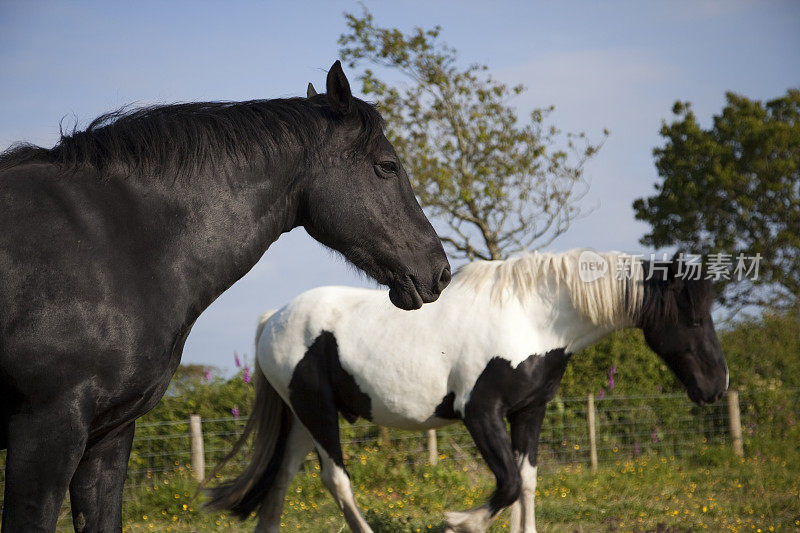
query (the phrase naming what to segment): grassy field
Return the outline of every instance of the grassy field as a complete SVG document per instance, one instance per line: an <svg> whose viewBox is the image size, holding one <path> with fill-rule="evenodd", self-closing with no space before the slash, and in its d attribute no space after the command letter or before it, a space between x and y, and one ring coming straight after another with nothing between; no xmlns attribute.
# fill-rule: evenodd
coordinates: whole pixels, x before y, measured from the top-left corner
<svg viewBox="0 0 800 533"><path fill-rule="evenodd" d="M703 447L691 456L679 459L652 454L635 459L606 462L595 475L582 466L567 466L541 471L537 491L537 525L539 532L642 531L800 531L800 454L793 443L787 443L786 452L775 455L757 453L746 459L737 458L723 447ZM444 511L470 508L483 503L492 491L493 478L481 465L456 461L444 456L437 466L414 466L390 459L377 447L364 449L348 460L357 498L375 532L441 531ZM253 521L241 523L224 514L203 512L200 499L193 499L196 485L180 466L169 476L149 479L147 484L129 491L124 522L128 531L252 531ZM282 520L286 531L321 532L347 531L341 514L320 482L317 462L309 460L289 491ZM508 529L508 511L497 520L491 531L503 531Z"/></svg>

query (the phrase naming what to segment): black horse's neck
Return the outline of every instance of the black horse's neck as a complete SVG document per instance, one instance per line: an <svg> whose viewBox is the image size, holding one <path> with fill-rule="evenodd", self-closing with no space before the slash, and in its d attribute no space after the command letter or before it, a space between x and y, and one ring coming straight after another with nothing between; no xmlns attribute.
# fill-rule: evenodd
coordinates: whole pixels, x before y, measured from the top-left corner
<svg viewBox="0 0 800 533"><path fill-rule="evenodd" d="M282 234L296 225L302 185L302 154L287 152L281 157L253 168L240 168L237 172L224 176L212 171L206 171L184 183L178 183L161 208L173 217L168 223L167 235L171 246L163 250L162 260L169 264L165 290L174 292L173 315L180 318L180 327L188 327L210 303L249 271L273 242Z"/></svg>

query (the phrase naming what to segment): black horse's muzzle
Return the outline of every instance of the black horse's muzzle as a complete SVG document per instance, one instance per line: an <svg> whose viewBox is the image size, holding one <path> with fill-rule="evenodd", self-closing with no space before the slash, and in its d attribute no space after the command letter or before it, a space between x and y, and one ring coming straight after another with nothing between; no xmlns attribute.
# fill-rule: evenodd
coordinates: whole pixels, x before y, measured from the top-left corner
<svg viewBox="0 0 800 533"><path fill-rule="evenodd" d="M424 304L436 301L441 293L447 286L451 279L450 265L446 264L443 268L441 268L432 283L426 283L421 280L416 275L407 275L395 280L389 284L390 289L389 294L390 300L395 306L405 310L415 310L420 308Z"/></svg>

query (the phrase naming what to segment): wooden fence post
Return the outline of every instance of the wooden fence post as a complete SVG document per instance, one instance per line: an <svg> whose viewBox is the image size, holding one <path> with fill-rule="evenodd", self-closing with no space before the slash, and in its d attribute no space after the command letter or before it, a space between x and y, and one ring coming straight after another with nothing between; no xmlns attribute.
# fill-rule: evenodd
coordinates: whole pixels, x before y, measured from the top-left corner
<svg viewBox="0 0 800 533"><path fill-rule="evenodd" d="M193 477L198 481L202 482L205 477L205 470L204 447L201 418L199 415L190 415L190 429L191 451L191 465Z"/></svg>
<svg viewBox="0 0 800 533"><path fill-rule="evenodd" d="M591 472L597 472L598 464L596 441L596 432L595 411L594 396L591 392L588 396L587 409L587 416L589 435L590 454Z"/></svg>
<svg viewBox="0 0 800 533"><path fill-rule="evenodd" d="M391 445L391 437L390 428L384 426L380 426L381 439L381 443L383 447L388 449Z"/></svg>
<svg viewBox="0 0 800 533"><path fill-rule="evenodd" d="M438 450L436 430L434 429L430 429L427 431L428 439L428 462L432 465L436 465L438 462Z"/></svg>
<svg viewBox="0 0 800 533"><path fill-rule="evenodd" d="M740 457L743 457L743 447L739 400L738 397L738 392L734 390L729 390L727 393L727 401L729 420L729 424L734 454Z"/></svg>

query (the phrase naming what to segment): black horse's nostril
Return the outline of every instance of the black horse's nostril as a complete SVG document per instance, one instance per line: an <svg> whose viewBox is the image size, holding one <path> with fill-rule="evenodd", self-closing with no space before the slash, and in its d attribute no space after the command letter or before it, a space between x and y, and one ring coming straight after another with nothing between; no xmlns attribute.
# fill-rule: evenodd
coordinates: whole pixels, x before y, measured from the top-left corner
<svg viewBox="0 0 800 533"><path fill-rule="evenodd" d="M447 286L451 280L451 271L449 266L446 266L441 272L438 280L437 287L438 292L441 293Z"/></svg>

